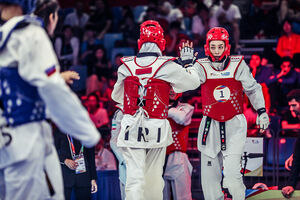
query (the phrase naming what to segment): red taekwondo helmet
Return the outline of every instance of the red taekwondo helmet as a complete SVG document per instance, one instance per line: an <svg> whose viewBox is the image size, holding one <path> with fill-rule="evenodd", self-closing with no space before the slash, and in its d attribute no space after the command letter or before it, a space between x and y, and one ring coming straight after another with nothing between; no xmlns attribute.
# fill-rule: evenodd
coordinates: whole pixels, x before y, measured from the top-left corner
<svg viewBox="0 0 300 200"><path fill-rule="evenodd" d="M229 35L226 29L219 27L215 27L211 29L210 29L207 34L206 37L206 44L204 45L205 53L206 56L210 56L213 62L214 61L216 60L212 54L209 49L209 45L210 41L215 40L221 40L225 42L225 49L223 53L220 57L219 60L222 60L224 56L229 56L230 54L230 50L231 46L229 43Z"/></svg>
<svg viewBox="0 0 300 200"><path fill-rule="evenodd" d="M152 20L148 20L144 22L143 22L140 27L140 39L138 39L138 47L139 51L142 45L147 42L152 42L157 44L161 51L164 51L166 42L164 38L163 32L164 32L162 28L157 21Z"/></svg>

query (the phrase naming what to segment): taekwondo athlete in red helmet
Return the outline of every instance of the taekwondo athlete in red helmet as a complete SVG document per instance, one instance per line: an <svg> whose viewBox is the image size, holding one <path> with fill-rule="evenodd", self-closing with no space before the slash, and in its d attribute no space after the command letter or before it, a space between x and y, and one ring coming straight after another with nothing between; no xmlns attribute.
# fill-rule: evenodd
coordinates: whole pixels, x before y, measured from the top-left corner
<svg viewBox="0 0 300 200"><path fill-rule="evenodd" d="M202 59L198 59L192 68L197 68L200 80L203 109L203 118L200 125L198 137L198 148L201 152L201 181L205 199L210 200L224 199L221 186L222 174L222 166L224 176L223 183L223 187L228 189L234 200L240 200L245 198L245 188L240 171L241 167L241 158L246 140L247 124L243 111L243 92L247 95L253 107L258 113L257 122L262 131L268 128L269 122L269 118L266 112L261 86L256 82L242 56L236 56L230 55L229 34L224 28L216 27L209 30L206 37L205 52L207 57Z"/></svg>
<svg viewBox="0 0 300 200"><path fill-rule="evenodd" d="M198 88L199 78L196 71L193 73L176 62L176 58L163 56L161 55L165 48L165 41L162 28L156 21L148 20L141 24L140 29L140 38L138 42L139 51L137 56L125 57L121 59L123 64L118 69L118 79L114 87L112 94L112 99L117 102L123 105L124 116L121 122L121 129L117 143L118 147L122 147L122 154L126 162L127 174L125 193L127 200L141 200L139 199L159 200L163 198L164 181L162 177L164 161L165 161L166 147L172 143L172 131L169 123L167 119L168 112L170 88L173 88L175 92L180 93L187 90ZM193 57L193 50L180 57L183 63Z"/></svg>
<svg viewBox="0 0 300 200"><path fill-rule="evenodd" d="M166 162L164 174L165 185L164 190L164 199L167 200L171 199L178 200L192 200L191 185L191 177L193 168L186 153L188 144L189 126L192 120L192 116L194 111L194 107L187 103L183 103L178 100L182 95L182 93L176 94L171 88L170 95L170 103L168 111L168 119L170 123L172 130L172 135L174 142L167 147L166 158Z"/></svg>

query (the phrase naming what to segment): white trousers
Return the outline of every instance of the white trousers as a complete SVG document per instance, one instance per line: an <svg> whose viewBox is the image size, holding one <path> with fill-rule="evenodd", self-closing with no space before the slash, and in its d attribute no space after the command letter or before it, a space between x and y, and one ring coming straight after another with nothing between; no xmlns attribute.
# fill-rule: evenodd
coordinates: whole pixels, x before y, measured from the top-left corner
<svg viewBox="0 0 300 200"><path fill-rule="evenodd" d="M121 196L121 200L125 200L125 184L123 184L120 180L120 188Z"/></svg>
<svg viewBox="0 0 300 200"><path fill-rule="evenodd" d="M39 122L35 123L31 123L14 128L10 133L12 137L12 143L0 150L0 155L6 158L8 164L4 165L4 160L0 160L3 167L0 170L0 200L22 200L26 199L35 200L42 200L47 199L60 200L64 199L62 175L58 157L54 145L50 126L44 122ZM46 172L54 190L54 194L52 197L49 192L50 191L46 179Z"/></svg>
<svg viewBox="0 0 300 200"><path fill-rule="evenodd" d="M162 177L164 163L165 159L166 149L165 147L159 148L147 149L135 148L123 147L122 150L123 150L122 154L126 163L126 176L127 174L125 189L125 195L126 200L163 200L163 195L164 181Z"/></svg>
<svg viewBox="0 0 300 200"><path fill-rule="evenodd" d="M209 157L202 153L201 154L201 182L205 200L223 200L224 198L222 191L221 183L222 179L222 166L223 168L223 175L224 173L223 186L224 188L228 188L229 191L232 196L233 200L241 200L245 199L245 190L246 188L243 182L242 176L240 172L241 168L241 155L236 154L223 156L221 152L214 158Z"/></svg>
<svg viewBox="0 0 300 200"><path fill-rule="evenodd" d="M53 149L52 153L47 155L45 162L45 171L47 174L52 187L53 187L54 193L51 197L50 199L53 200L63 200L65 199L64 194L64 188L62 174L61 167L57 153L55 146L53 144L52 149Z"/></svg>
<svg viewBox="0 0 300 200"><path fill-rule="evenodd" d="M192 165L189 161L187 154L180 151L175 151L168 156L168 158L165 170L164 177L165 182L164 193L164 200L168 200L172 199L171 197L172 195L174 200L192 200L191 187L191 186ZM172 190L172 194L171 196L171 192Z"/></svg>

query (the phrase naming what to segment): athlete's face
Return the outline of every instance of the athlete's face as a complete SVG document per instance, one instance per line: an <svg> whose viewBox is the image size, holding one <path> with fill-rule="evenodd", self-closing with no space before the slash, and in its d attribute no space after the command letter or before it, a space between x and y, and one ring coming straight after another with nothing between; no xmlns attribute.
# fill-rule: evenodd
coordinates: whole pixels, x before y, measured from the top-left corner
<svg viewBox="0 0 300 200"><path fill-rule="evenodd" d="M224 52L225 50L225 42L221 40L213 40L209 43L209 47L210 51L215 58L218 59L219 59Z"/></svg>
<svg viewBox="0 0 300 200"><path fill-rule="evenodd" d="M291 112L294 117L298 117L296 116L300 117L300 102L298 102L294 99L292 99L292 100L288 102L289 106Z"/></svg>

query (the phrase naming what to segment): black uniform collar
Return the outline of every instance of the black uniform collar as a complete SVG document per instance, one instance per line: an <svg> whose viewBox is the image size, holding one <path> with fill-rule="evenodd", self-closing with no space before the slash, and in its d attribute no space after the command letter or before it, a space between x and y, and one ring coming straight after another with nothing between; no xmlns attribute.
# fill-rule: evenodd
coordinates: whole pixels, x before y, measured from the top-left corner
<svg viewBox="0 0 300 200"><path fill-rule="evenodd" d="M152 56L157 57L160 55L158 53L152 52L140 52L142 53L138 53L137 56L138 57L143 57Z"/></svg>

